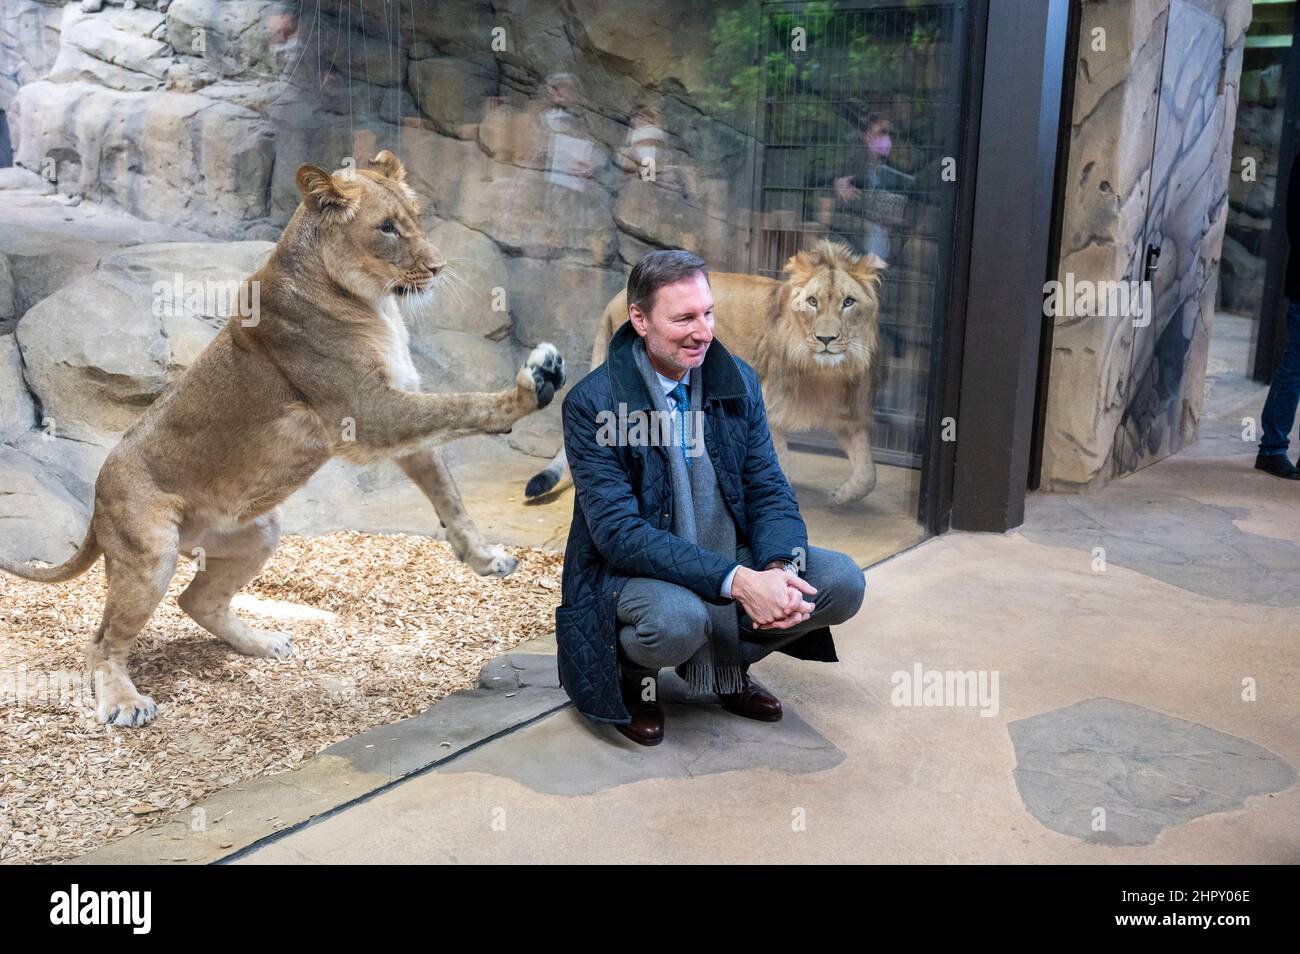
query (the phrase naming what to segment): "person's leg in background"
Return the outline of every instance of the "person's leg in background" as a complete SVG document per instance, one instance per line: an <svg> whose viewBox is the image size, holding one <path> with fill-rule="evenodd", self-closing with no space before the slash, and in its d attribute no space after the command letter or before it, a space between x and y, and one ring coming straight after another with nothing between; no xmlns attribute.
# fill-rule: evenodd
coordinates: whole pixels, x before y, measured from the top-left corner
<svg viewBox="0 0 1300 954"><path fill-rule="evenodd" d="M1300 470L1288 459L1289 434L1294 424L1300 400L1300 302L1290 302L1287 314L1287 341L1281 361L1273 376L1268 395L1261 416L1261 434L1259 450L1255 464L1256 468L1286 479L1300 479Z"/></svg>

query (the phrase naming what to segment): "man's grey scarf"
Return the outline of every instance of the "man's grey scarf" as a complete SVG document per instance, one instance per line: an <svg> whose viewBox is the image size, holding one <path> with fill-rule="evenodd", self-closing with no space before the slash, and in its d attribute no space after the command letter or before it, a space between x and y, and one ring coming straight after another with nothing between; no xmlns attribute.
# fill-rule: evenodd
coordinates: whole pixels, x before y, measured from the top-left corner
<svg viewBox="0 0 1300 954"><path fill-rule="evenodd" d="M672 533L731 559L736 557L737 545L736 528L719 487L710 457L703 447L690 449L694 455L689 468L680 446L680 434L673 433L667 447L670 464L673 494ZM743 677L739 622L735 604L716 605L704 602L710 624L707 642L683 665L690 696L741 692ZM644 339L638 339L633 346L634 359L641 373L655 409L669 416L671 404L645 352ZM687 379L690 403L689 414L683 414L689 444L697 431L692 421L702 421L702 367L691 368ZM648 428L656 441L661 433L659 428Z"/></svg>

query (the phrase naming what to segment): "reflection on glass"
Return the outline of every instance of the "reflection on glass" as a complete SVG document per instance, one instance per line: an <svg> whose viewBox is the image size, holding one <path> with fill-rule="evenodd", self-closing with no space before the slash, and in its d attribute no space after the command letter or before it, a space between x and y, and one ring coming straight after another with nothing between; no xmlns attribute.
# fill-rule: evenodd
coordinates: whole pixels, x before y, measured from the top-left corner
<svg viewBox="0 0 1300 954"><path fill-rule="evenodd" d="M858 378L835 383L841 394L802 402L789 427L788 469L814 537L868 560L914 540L925 408L943 265L950 240L956 142L963 3L640 3L617 0L599 8L517 0L492 5L468 2L305 0L270 4L142 6L74 16L24 80L67 67L49 83L29 81L14 161L45 176L57 191L221 241L276 241L301 199L293 175L301 163L354 172L385 148L403 160L409 185L423 200L421 222L449 264L434 306L410 331L412 355L426 390L478 390L506 385L531 345L549 340L561 347L576 381L606 330L601 318L637 259L654 248L684 247L700 255L720 277L715 294L754 319L747 295L773 295L769 325L721 328L720 341L761 368L769 395L797 391L801 374L830 380L833 354L865 355ZM509 447L525 477L558 448L558 410L536 424L538 438ZM109 40L145 60L112 65L84 53ZM342 495L322 507L361 527L367 519L354 498ZM503 507L522 496L503 466L493 470ZM158 381L184 367L186 355L168 354ZM569 509L550 499L544 510L562 525ZM852 418L867 422L860 435L834 426ZM802 341L785 362L760 359ZM393 512L392 524L430 519Z"/></svg>
<svg viewBox="0 0 1300 954"><path fill-rule="evenodd" d="M1229 177L1229 205L1218 287L1220 308L1252 318L1252 330L1261 312L1265 269L1278 174L1281 157L1286 88L1284 66L1290 54L1296 5L1292 3L1255 4L1245 40L1234 134L1232 168L1241 173Z"/></svg>
<svg viewBox="0 0 1300 954"><path fill-rule="evenodd" d="M873 456L882 466L878 487L859 511L887 550L915 539L929 373L935 329L941 326L936 290L951 237L960 93L958 84L962 3L829 5L764 4L763 85L756 136L761 142L754 269L778 278L791 256L829 238L882 261L878 342L870 374L873 399L870 411ZM837 448L830 432L814 430L792 439L805 455ZM816 39L806 55L791 50L790 36L802 26Z"/></svg>

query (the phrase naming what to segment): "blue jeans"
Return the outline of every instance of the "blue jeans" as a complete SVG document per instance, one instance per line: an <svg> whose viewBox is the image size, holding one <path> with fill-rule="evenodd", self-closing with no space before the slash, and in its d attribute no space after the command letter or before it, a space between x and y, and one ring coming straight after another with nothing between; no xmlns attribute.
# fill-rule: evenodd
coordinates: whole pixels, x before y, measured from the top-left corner
<svg viewBox="0 0 1300 954"><path fill-rule="evenodd" d="M1285 455L1289 446L1288 435L1295 421L1297 409L1300 404L1300 302L1289 303L1287 315L1287 343L1280 363L1274 374L1261 417L1260 455Z"/></svg>

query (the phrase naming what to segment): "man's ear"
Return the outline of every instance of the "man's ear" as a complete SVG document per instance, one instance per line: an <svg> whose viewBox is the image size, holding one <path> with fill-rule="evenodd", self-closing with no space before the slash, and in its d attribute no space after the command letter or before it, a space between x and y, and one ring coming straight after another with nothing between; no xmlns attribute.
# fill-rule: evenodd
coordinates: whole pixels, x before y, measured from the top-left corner
<svg viewBox="0 0 1300 954"><path fill-rule="evenodd" d="M383 150L370 160L368 165L387 178L399 182L404 182L406 173L402 163L393 153L387 150Z"/></svg>
<svg viewBox="0 0 1300 954"><path fill-rule="evenodd" d="M628 317L637 331L639 335L644 336L647 317L641 309L635 304L628 305Z"/></svg>
<svg viewBox="0 0 1300 954"><path fill-rule="evenodd" d="M305 200L310 207L324 215L336 216L343 221L349 221L356 213L359 203L356 186L339 180L321 168L310 164L303 164L297 170L296 183Z"/></svg>

